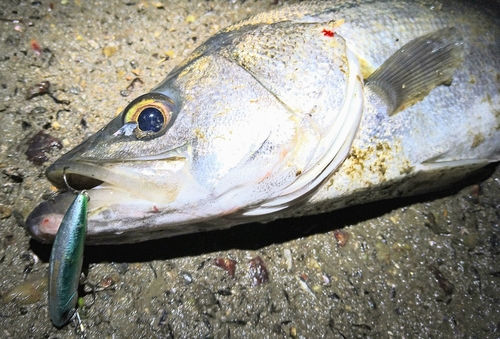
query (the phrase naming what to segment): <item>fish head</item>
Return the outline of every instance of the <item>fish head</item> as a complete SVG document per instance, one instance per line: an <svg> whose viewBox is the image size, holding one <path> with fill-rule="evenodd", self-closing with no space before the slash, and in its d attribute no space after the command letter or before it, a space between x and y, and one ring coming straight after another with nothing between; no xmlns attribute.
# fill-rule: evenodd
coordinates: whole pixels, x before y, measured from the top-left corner
<svg viewBox="0 0 500 339"><path fill-rule="evenodd" d="M190 140L180 140L172 137L173 133L165 134L171 128L179 112L172 98L162 93L151 92L137 98L131 102L123 112L102 129L56 161L46 171L46 177L58 188L64 189L68 187L77 190L107 187L119 192L127 192L135 198L146 199L161 202L169 202L175 199L179 188L182 170L190 157L188 144ZM168 147L161 147L165 141Z"/></svg>
<svg viewBox="0 0 500 339"><path fill-rule="evenodd" d="M349 51L342 37L325 34L325 24L296 25L285 22L279 28L268 25L245 27L223 31L210 39L170 73L164 81L147 93L132 101L123 112L102 129L47 168L47 178L58 188L86 189L90 195L87 243L109 243L132 242L214 228L222 228L240 223L259 220L260 216L280 211L306 198L345 158L359 123L363 101L361 73L357 58ZM27 227L34 237L47 242L51 241L71 199L62 194L40 205L28 216ZM280 34L303 39L303 44L276 38ZM314 35L315 46L307 35Z"/></svg>

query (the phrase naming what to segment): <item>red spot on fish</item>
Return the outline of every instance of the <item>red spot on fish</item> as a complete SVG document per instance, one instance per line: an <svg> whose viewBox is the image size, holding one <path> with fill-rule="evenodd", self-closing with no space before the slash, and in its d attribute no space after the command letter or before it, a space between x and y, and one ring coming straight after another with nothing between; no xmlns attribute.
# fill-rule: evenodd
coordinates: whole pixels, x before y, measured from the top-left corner
<svg viewBox="0 0 500 339"><path fill-rule="evenodd" d="M53 236L56 234L63 217L63 215L59 214L49 214L43 218L38 224L32 227L33 231L32 233L37 235L38 238L46 240L53 240Z"/></svg>
<svg viewBox="0 0 500 339"><path fill-rule="evenodd" d="M322 32L324 36L329 37L334 37L334 34L336 34L332 31L327 29L323 29Z"/></svg>
<svg viewBox="0 0 500 339"><path fill-rule="evenodd" d="M156 205L153 205L153 212L156 213L160 212Z"/></svg>
<svg viewBox="0 0 500 339"><path fill-rule="evenodd" d="M31 39L30 44L32 49L37 57L41 55L42 53L42 48L40 44L34 39Z"/></svg>

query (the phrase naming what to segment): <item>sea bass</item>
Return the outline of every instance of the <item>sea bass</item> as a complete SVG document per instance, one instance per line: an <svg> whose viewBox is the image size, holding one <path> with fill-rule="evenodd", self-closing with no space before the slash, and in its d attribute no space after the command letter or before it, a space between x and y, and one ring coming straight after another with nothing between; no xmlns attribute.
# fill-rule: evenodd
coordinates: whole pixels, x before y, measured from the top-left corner
<svg viewBox="0 0 500 339"><path fill-rule="evenodd" d="M87 244L129 243L257 221L266 222L279 218L321 213L355 204L436 190L462 178L472 171L500 160L500 29L496 16L455 1L348 1L306 2L257 15L220 31L199 47L155 88L132 101L123 112L102 129L47 168L47 177L58 188L85 189L89 193ZM28 217L26 228L39 241L51 242L64 215L74 196L70 191L40 204Z"/></svg>

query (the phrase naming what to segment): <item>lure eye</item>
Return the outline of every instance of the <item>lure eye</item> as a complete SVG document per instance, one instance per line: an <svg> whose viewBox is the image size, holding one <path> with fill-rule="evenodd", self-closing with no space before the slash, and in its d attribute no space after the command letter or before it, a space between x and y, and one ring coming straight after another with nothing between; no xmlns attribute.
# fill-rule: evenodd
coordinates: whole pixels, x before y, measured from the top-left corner
<svg viewBox="0 0 500 339"><path fill-rule="evenodd" d="M148 93L141 96L132 101L123 112L123 124L135 124L134 135L139 139L155 137L164 133L171 124L173 119L174 109L174 102L168 97L159 93Z"/></svg>

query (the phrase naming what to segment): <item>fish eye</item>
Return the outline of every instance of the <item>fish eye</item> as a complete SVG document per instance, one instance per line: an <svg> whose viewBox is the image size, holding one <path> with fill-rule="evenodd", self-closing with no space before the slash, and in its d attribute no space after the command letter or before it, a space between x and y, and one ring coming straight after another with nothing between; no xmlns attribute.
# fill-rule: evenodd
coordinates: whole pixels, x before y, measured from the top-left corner
<svg viewBox="0 0 500 339"><path fill-rule="evenodd" d="M135 123L134 135L139 139L155 137L164 133L171 124L174 110L174 104L172 99L165 95L158 93L147 93L137 98L131 102L123 112L123 124Z"/></svg>
<svg viewBox="0 0 500 339"><path fill-rule="evenodd" d="M137 123L138 121L138 127L141 131L159 132L163 126L165 121L164 113L155 107L147 107L140 112L138 116Z"/></svg>

